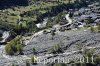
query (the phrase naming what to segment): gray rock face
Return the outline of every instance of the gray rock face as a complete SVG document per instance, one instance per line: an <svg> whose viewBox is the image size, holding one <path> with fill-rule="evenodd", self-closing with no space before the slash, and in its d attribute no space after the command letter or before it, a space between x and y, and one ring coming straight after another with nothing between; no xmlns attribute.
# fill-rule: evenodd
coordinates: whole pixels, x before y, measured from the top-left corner
<svg viewBox="0 0 100 66"><path fill-rule="evenodd" d="M33 39L32 37L32 41L26 45L23 49L23 51L25 55L17 56L10 56L12 57L5 55L4 50L4 46L1 46L0 49L0 66L6 66L4 65L8 66L8 65L13 63L13 62L20 65L21 66L26 66L24 65L26 60L26 59L30 59L30 57L28 56L32 55L32 49L35 48L37 52L37 57L41 57L41 59L43 55L44 56L43 58L50 58L48 59L53 58L51 59L59 57L62 58L68 57L67 58L71 57L69 58L74 59L76 58L74 57L83 56L79 53L79 49L77 48L77 44L79 44L83 46L84 48L84 46L89 47L94 47L96 51L95 50L95 54L96 54L100 53L100 33L91 33L88 29L84 30L85 29L82 29L78 30L71 30L63 32L57 31L55 35L55 37L54 35L52 40L52 36L49 32L49 34L43 34L35 36L34 37ZM57 55L51 55L53 54L49 55L48 53L50 48L52 48L50 47L56 44L59 44L61 46L61 50L62 48L64 52ZM37 66L46 66L42 64L37 64L39 65L34 65ZM46 57L47 53L48 55L47 57Z"/></svg>
<svg viewBox="0 0 100 66"><path fill-rule="evenodd" d="M42 53L43 55L44 52L48 52L49 48L55 44L60 44L61 45L63 49L67 50L71 50L69 51L73 50L77 50L76 44L81 44L85 46L85 45L91 47L93 47L100 44L100 33L91 33L88 29L87 31L81 30L77 30L79 31L71 31L61 32L57 32L55 36L53 38L54 38L52 41L52 38L51 34L43 34L38 36L34 38L33 39L28 45L24 47L24 52L27 56L28 55L32 53L32 48L35 48L39 55L40 54Z"/></svg>
<svg viewBox="0 0 100 66"><path fill-rule="evenodd" d="M32 54L32 48L35 48L37 52L37 56L39 57L40 56L44 56L49 53L48 52L48 51L51 47L52 46L55 44L57 44L61 45L61 47L64 51L65 52L57 55L56 55L45 57L46 58L50 58L48 59L52 58L53 59L58 57L63 58L68 57L66 58L71 58L72 60L76 58L77 57L82 57L82 55L78 52L81 51L77 48L77 44L79 44L84 47L93 48L95 48L96 52L95 50L95 54L96 54L100 53L100 33L92 33L88 30L81 29L83 30L74 30L62 32L56 32L56 34L53 38L54 38L53 40L51 39L52 37L51 34L44 34L34 37L32 41L26 46L24 48L24 53L25 55L29 55Z"/></svg>

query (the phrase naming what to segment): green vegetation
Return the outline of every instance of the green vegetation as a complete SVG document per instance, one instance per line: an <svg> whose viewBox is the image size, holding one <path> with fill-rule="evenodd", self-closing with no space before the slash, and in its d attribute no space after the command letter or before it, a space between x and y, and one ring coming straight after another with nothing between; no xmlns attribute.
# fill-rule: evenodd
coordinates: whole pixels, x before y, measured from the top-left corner
<svg viewBox="0 0 100 66"><path fill-rule="evenodd" d="M31 59L31 64L34 64L32 65L36 64L35 56L32 56Z"/></svg>
<svg viewBox="0 0 100 66"><path fill-rule="evenodd" d="M53 5L54 6L58 5L56 3L48 2L41 2L38 4L34 4L27 6L19 6L21 7L17 6L18 7L12 7L8 9L3 10L5 11L0 11L0 16L2 16L0 19L0 21L5 22L6 22L11 25L16 26L17 20L19 19L18 14L20 17L20 22L22 22L22 24L25 24L25 22L30 20L30 19L34 21L36 21L36 19L39 15L47 12L49 8L50 9ZM33 13L32 14L32 12L33 12ZM24 15L24 13L25 13L25 14Z"/></svg>
<svg viewBox="0 0 100 66"><path fill-rule="evenodd" d="M90 27L90 31L93 32L100 32L100 25L96 25L95 27L93 26Z"/></svg>
<svg viewBox="0 0 100 66"><path fill-rule="evenodd" d="M36 52L35 48L32 49L34 55Z"/></svg>
<svg viewBox="0 0 100 66"><path fill-rule="evenodd" d="M56 63L52 66L60 66L60 64Z"/></svg>
<svg viewBox="0 0 100 66"><path fill-rule="evenodd" d="M53 41L55 34L55 32L53 31L51 31L52 39Z"/></svg>
<svg viewBox="0 0 100 66"><path fill-rule="evenodd" d="M91 32L95 32L95 28L92 26L91 25L90 30Z"/></svg>
<svg viewBox="0 0 100 66"><path fill-rule="evenodd" d="M48 21L46 25L47 28L52 28L53 24L53 19L50 17L48 17Z"/></svg>
<svg viewBox="0 0 100 66"><path fill-rule="evenodd" d="M100 32L100 25L97 26L98 32Z"/></svg>
<svg viewBox="0 0 100 66"><path fill-rule="evenodd" d="M53 17L55 18L49 17L48 16L48 21L46 25L46 28L52 28L54 26L52 25L59 24L61 22L61 18L65 16L66 13L67 15L67 12L65 11L63 11L59 13L58 12L57 16Z"/></svg>
<svg viewBox="0 0 100 66"><path fill-rule="evenodd" d="M22 46L23 48L21 41L21 36L20 38L19 36L15 38L6 44L5 49L6 53L9 55L13 55L17 52L19 53L17 54L22 54Z"/></svg>
<svg viewBox="0 0 100 66"><path fill-rule="evenodd" d="M98 64L100 64L100 55L97 55L95 59L95 63Z"/></svg>
<svg viewBox="0 0 100 66"><path fill-rule="evenodd" d="M38 28L37 27L33 21L29 21L31 22L28 22L27 27L28 32L36 32L40 29Z"/></svg>
<svg viewBox="0 0 100 66"><path fill-rule="evenodd" d="M16 66L13 62L11 66Z"/></svg>
<svg viewBox="0 0 100 66"><path fill-rule="evenodd" d="M9 55L14 55L14 52L10 45L7 44L5 48L6 53Z"/></svg>
<svg viewBox="0 0 100 66"><path fill-rule="evenodd" d="M77 46L75 46L79 49L77 50L82 50L82 46L83 48L82 44L77 44Z"/></svg>
<svg viewBox="0 0 100 66"><path fill-rule="evenodd" d="M20 55L22 52L22 45L21 44L17 44L16 47L16 48Z"/></svg>
<svg viewBox="0 0 100 66"><path fill-rule="evenodd" d="M56 44L52 46L49 51L51 52L49 53L55 53L53 54L59 53L64 51L61 50L61 46L58 44Z"/></svg>
<svg viewBox="0 0 100 66"><path fill-rule="evenodd" d="M68 66L64 63L54 63L54 65L52 66Z"/></svg>
<svg viewBox="0 0 100 66"><path fill-rule="evenodd" d="M84 60L84 62L79 61L81 60L77 61L71 61L71 62L67 64L63 63L57 63L57 62L52 65L54 66L68 66L66 65L75 66L97 66L95 65L100 64L100 55L98 54L95 55L94 52L95 54L95 49L92 48L90 49L85 48L83 51L83 55L82 53ZM92 56L94 59L93 58L94 63L92 63ZM88 64L87 61L87 57L88 59Z"/></svg>

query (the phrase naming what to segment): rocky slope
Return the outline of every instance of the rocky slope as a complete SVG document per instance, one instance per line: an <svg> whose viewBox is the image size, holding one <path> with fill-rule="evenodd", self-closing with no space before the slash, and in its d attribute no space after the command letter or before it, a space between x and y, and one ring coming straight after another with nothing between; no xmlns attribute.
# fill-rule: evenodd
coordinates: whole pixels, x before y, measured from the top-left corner
<svg viewBox="0 0 100 66"><path fill-rule="evenodd" d="M62 32L57 31L55 36L54 36L52 41L52 37L51 34L44 34L40 33L36 35L36 34L32 36L34 38L32 38L30 43L29 43L24 47L23 51L25 55L14 56L10 56L6 55L4 50L4 46L1 46L0 49L1 56L0 54L0 59L3 59L1 60L0 61L0 66L6 66L13 63L13 62L20 65L21 66L25 65L25 62L28 58L29 60L32 54L32 49L35 48L37 52L37 57L39 58L43 58L41 59L46 58L47 60L47 58L51 59L49 58L56 58L58 57L63 58L67 57L68 58L70 57L72 59L80 56L81 58L82 54L79 53L79 49L77 48L77 44L79 44L83 46L84 49L84 46L90 48L95 48L95 54L99 54L100 52L100 33L91 33L90 30L86 29L81 29L79 30L74 30ZM49 49L55 44L57 44L61 45L62 50L63 48L63 53L60 53L56 55L56 54L49 53ZM46 66L42 64L40 63L35 66ZM43 60L42 61L43 63Z"/></svg>

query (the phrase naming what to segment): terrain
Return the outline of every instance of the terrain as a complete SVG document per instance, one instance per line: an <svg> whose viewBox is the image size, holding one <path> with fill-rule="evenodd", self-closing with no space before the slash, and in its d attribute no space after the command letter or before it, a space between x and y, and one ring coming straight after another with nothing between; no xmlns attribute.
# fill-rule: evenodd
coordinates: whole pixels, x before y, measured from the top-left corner
<svg viewBox="0 0 100 66"><path fill-rule="evenodd" d="M100 5L99 0L94 1L90 0L84 1L86 0L51 0L43 0L35 1L37 0L31 1L27 0L29 1L21 0L22 1L14 0L16 1L8 0L10 1L2 0L4 1L0 1L1 5L0 3L0 39L0 66L74 66L99 66L100 64ZM64 63L62 59L61 62L63 62L63 63L59 63L57 58L63 59L64 58L70 59L69 62ZM86 57L89 57L89 63L83 62L79 62L80 58L85 58L86 61ZM47 61L47 60L55 59L55 62ZM92 64L91 57L95 58L94 59L94 61Z"/></svg>

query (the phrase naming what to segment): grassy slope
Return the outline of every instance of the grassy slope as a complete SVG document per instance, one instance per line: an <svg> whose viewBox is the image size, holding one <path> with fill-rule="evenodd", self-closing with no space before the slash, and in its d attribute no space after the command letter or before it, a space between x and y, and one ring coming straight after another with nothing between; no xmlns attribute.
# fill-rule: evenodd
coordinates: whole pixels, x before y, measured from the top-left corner
<svg viewBox="0 0 100 66"><path fill-rule="evenodd" d="M13 7L0 11L0 19L1 21L6 22L6 21L10 24L12 25L16 25L16 22L18 18L18 15L24 11L26 12L29 11L35 10L39 10L39 12L43 14L44 13L48 10L43 9L45 8L49 8L50 10L50 7L58 5L60 3L68 3L68 1L64 0L63 1L59 0L59 3L55 2L39 2L39 4L35 4L28 6L24 7L26 6L21 6ZM38 15L31 15L33 16L28 16L20 17L24 20L21 22L25 25L26 22L24 21L27 21L31 19L34 20L36 20L37 16Z"/></svg>

